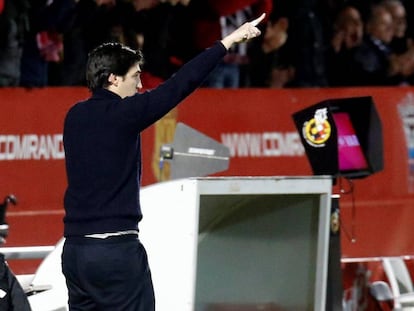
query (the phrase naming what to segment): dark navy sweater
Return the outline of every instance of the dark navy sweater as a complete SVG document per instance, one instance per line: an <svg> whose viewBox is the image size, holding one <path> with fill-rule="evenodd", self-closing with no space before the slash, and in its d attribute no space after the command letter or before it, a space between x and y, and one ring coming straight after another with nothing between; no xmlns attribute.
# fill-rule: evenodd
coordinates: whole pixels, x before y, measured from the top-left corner
<svg viewBox="0 0 414 311"><path fill-rule="evenodd" d="M65 214L64 221L64 237L136 229L142 216L139 200L141 165L140 132L161 118L199 86L208 74L220 61L226 53L226 48L218 41L214 46L204 51L182 67L178 72L156 89L122 99L116 94L104 89L94 92L90 98L73 106L69 111L65 119L63 136L68 184L64 199Z"/></svg>

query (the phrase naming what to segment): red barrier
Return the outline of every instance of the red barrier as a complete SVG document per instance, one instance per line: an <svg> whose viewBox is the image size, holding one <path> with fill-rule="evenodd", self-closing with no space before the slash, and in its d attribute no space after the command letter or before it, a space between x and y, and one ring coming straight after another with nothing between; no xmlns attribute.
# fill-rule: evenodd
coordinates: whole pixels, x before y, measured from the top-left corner
<svg viewBox="0 0 414 311"><path fill-rule="evenodd" d="M389 255L414 254L414 240L411 229L414 218L414 188L410 181L408 152L406 134L410 134L410 115L414 110L414 88L345 88L340 89L287 89L279 90L261 89L217 90L199 89L168 115L143 133L143 185L168 179L169 173L168 168L159 172L159 149L161 145L172 141L176 122L182 122L227 145L231 152L230 169L218 175L232 176L310 175L311 171L291 117L292 113L326 99L360 96L373 96L383 125L385 171L354 182L354 209L351 195L342 193L338 184L333 190L341 195L342 257L364 257ZM20 201L19 206L9 208L8 218L11 228L7 246L48 245L55 243L62 235L63 197L66 183L62 137L63 120L67 109L77 101L90 96L85 88L51 88L27 90L18 88L0 89L1 112L0 117L0 196L14 193ZM345 181L342 186L346 190L349 186ZM407 115L403 119L400 112Z"/></svg>

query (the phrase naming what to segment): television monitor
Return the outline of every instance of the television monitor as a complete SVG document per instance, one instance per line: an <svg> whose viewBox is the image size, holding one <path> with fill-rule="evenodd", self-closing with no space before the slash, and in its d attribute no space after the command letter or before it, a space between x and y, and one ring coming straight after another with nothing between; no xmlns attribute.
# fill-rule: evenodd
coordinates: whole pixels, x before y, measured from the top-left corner
<svg viewBox="0 0 414 311"><path fill-rule="evenodd" d="M342 98L325 100L293 114L293 119L298 131L308 159L311 165L314 175L330 175L334 177L361 178L368 176L383 169L383 153L381 121L375 107L372 97L362 97Z"/></svg>

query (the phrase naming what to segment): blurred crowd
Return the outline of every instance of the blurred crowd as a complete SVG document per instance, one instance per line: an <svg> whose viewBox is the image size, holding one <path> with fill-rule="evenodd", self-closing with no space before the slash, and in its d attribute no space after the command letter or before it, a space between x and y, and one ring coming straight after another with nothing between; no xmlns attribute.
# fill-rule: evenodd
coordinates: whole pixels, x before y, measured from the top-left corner
<svg viewBox="0 0 414 311"><path fill-rule="evenodd" d="M42 87L49 86L85 86L85 66L88 53L100 43L115 41L143 51L145 59L143 79L144 88L155 87L175 72L181 65L231 31L237 26L258 16L263 12L267 13L260 38L241 44L229 53L205 81L204 87L225 88L260 87L267 88L302 87L385 86L414 85L414 1L410 0L0 0L0 86Z"/></svg>

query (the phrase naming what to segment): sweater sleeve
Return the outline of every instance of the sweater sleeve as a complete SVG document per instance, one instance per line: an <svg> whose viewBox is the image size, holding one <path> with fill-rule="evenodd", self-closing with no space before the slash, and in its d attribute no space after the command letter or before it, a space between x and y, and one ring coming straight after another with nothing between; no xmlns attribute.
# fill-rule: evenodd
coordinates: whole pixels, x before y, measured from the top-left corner
<svg viewBox="0 0 414 311"><path fill-rule="evenodd" d="M213 46L207 49L185 64L170 78L153 90L147 91L142 94L138 94L124 99L127 106L132 107L135 118L137 122L138 130L141 131L154 123L161 118L199 87L208 75L222 59L227 52L227 50L219 40Z"/></svg>

